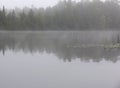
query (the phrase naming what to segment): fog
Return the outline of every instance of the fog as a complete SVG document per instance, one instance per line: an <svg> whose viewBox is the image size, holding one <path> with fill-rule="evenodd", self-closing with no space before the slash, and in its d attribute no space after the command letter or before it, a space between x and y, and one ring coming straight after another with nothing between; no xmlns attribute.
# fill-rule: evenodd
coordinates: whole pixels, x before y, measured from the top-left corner
<svg viewBox="0 0 120 88"><path fill-rule="evenodd" d="M120 88L120 28L120 1L118 0L58 0L0 0L0 88Z"/></svg>
<svg viewBox="0 0 120 88"><path fill-rule="evenodd" d="M64 0L66 1L61 1L52 7L44 8L43 7L39 8L33 7L35 6L29 7L26 6L26 7L22 9L18 8L10 10L7 10L5 6L2 7L0 11L0 30L8 31L21 30L27 31L30 30L34 31L37 30L43 31L50 30L55 30L53 31L60 30L65 30L63 31L69 30L73 30L71 31L78 30L119 30L120 28L120 24L119 26L120 20L120 8L119 1L117 0L109 0L104 2L100 0L96 0L90 1L90 0L78 2L73 1L69 0L68 1Z"/></svg>
<svg viewBox="0 0 120 88"><path fill-rule="evenodd" d="M25 7L32 7L33 6L37 8L43 7L44 8L51 7L55 5L60 1L64 1L62 0L28 0L30 1L26 0L10 0L12 1L8 0L1 0L0 3L0 5L1 9L4 5L7 9L22 8L21 9ZM74 0L72 0L77 2L81 0Z"/></svg>
<svg viewBox="0 0 120 88"><path fill-rule="evenodd" d="M12 50L13 52L17 52L21 51L25 53L29 53L33 54L37 52L39 53L43 53L45 52L49 54L55 54L58 58L63 60L64 61L68 61L70 62L78 58L82 61L88 62L89 61L99 62L103 60L104 59L108 61L116 62L120 59L119 58L120 49L119 51L120 44L119 46L120 38L120 32L118 31L70 31L72 32L66 31L47 31L43 32L35 31L37 32L30 31L24 32L24 31L22 32L1 32L0 35L0 50L3 55L6 55L6 51L8 50Z"/></svg>

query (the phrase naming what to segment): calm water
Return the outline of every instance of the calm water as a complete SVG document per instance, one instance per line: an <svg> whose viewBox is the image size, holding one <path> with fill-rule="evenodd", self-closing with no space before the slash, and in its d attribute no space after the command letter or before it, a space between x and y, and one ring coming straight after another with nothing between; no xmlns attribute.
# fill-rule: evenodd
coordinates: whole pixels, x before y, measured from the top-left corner
<svg viewBox="0 0 120 88"><path fill-rule="evenodd" d="M120 32L116 31L92 31L66 32L60 31L58 32L52 31L50 32L0 32L0 88L120 88L120 51L119 47L115 48L110 47L106 48L107 47L102 47L99 45L110 45L119 44L120 42L120 37L119 39Z"/></svg>

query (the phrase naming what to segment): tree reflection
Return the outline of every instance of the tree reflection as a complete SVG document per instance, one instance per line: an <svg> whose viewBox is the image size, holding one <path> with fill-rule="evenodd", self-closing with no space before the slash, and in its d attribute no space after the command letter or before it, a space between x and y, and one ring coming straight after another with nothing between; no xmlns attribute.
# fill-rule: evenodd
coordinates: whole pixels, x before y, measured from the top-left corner
<svg viewBox="0 0 120 88"><path fill-rule="evenodd" d="M0 50L3 54L4 55L6 50L11 50L16 51L16 52L21 50L24 52L34 53L38 52L40 53L45 52L50 53L54 53L59 59L63 59L64 61L68 61L70 62L75 59L79 57L81 61L85 61L87 62L91 60L95 62L99 62L104 59L108 61L116 62L120 53L120 51L119 47L115 48L108 48L95 46L89 47L81 47L81 45L98 44L115 44L119 42L118 37L119 32L105 32L105 30L103 35L103 32L96 31L86 32L88 31L82 32L57 32L53 31L55 32L31 32L25 33L19 32L13 33L15 32L7 33L0 33ZM104 34L106 33L107 35Z"/></svg>

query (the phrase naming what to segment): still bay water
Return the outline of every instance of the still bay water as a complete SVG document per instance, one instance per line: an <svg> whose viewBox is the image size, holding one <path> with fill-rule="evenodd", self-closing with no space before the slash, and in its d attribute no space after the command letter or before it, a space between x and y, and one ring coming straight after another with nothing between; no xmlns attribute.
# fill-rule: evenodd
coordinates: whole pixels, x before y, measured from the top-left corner
<svg viewBox="0 0 120 88"><path fill-rule="evenodd" d="M64 31L58 31L30 32L32 31L26 32L17 32L13 31L15 32L0 32L0 88L120 88L120 51L119 46L117 47L103 47L105 46L114 45L118 45L120 42L120 32L118 31L68 31L70 32Z"/></svg>

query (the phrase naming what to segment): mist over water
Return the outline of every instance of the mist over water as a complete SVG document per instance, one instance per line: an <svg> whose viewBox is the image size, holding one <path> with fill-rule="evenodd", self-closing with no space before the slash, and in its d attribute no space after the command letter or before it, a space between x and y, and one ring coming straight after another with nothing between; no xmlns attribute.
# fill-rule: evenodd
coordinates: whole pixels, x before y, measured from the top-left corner
<svg viewBox="0 0 120 88"><path fill-rule="evenodd" d="M11 8L14 4L18 5L18 8L11 9L7 9L6 5L0 8L0 69L0 88L120 88L120 27L120 0L82 0L77 2L74 0L60 0L56 5L45 8L43 7L38 8L37 5L42 6L42 3L41 5L35 1L34 4L36 3L35 7L33 6L29 7L32 1L26 4L26 2L20 1L22 5L20 6L19 0L15 0L18 2L12 4ZM9 1L5 2L2 0L2 4ZM13 2L9 0L10 1L9 5ZM21 6L26 6L22 8Z"/></svg>
<svg viewBox="0 0 120 88"><path fill-rule="evenodd" d="M34 32L29 31L25 32L21 31L8 32L2 31L4 32L0 32L0 84L0 88L119 88L120 80L120 60L119 62L120 56L120 50L119 46L120 38L120 32L118 31L58 31L38 31Z"/></svg>
<svg viewBox="0 0 120 88"><path fill-rule="evenodd" d="M120 45L119 46L120 38L120 32L116 31L75 31L69 31L71 32L65 31L58 31L60 32L54 31L35 32L30 32L1 32L0 35L0 49L4 56L7 50L10 50L14 52L18 52L21 51L25 53L32 53L30 54L37 53L35 52L41 53L45 52L50 54L54 54L59 58L64 60L62 61L71 61L75 59L76 58L78 58L85 61L88 61L92 59L93 61L98 62L102 60L102 59L109 60L115 62L118 60L119 55L120 51L119 49Z"/></svg>

